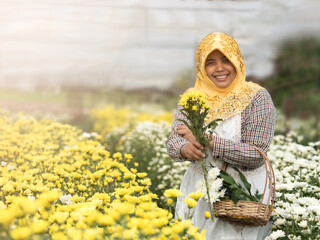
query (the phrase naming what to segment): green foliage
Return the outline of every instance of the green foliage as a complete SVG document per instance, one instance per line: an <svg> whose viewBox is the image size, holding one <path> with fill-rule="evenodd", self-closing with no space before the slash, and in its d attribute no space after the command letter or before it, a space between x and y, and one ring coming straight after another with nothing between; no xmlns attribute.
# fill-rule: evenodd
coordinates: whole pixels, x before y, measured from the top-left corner
<svg viewBox="0 0 320 240"><path fill-rule="evenodd" d="M310 92L312 96L311 99L308 94L302 94L303 96L300 100L308 99L313 100L312 103L316 100L312 90L317 89L319 92L320 84L320 69L319 65L320 51L320 41L316 39L304 39L302 40L286 42L281 49L275 63L276 63L276 71L275 76L268 80L268 85L271 89L271 93L274 94L274 98L275 104L281 106L283 102L288 98L299 98L302 93ZM298 94L300 96L294 96ZM296 102L296 99L292 100Z"/></svg>
<svg viewBox="0 0 320 240"><path fill-rule="evenodd" d="M311 115L315 116L315 126L317 133L317 139L320 135L320 130L318 125L320 112L320 67L319 63L320 57L320 39L309 39L303 39L285 42L281 48L275 62L276 64L276 72L266 83L272 97L276 106L282 109L285 115L286 119L290 117L297 116L300 118L305 118ZM290 129L287 125L287 131Z"/></svg>
<svg viewBox="0 0 320 240"><path fill-rule="evenodd" d="M220 175L223 179L224 181L223 186L226 190L224 199L231 199L236 205L239 200L252 201L259 202L262 196L262 195L257 192L254 194L251 193L251 185L247 180L243 173L236 168L234 168L239 174L241 180L244 187L241 185L236 183L236 182L233 177L226 172L222 170L220 171Z"/></svg>

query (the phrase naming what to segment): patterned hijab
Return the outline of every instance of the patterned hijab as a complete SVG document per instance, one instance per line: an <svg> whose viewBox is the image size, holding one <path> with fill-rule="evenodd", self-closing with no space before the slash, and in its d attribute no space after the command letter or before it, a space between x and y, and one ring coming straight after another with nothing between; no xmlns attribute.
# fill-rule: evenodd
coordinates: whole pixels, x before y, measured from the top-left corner
<svg viewBox="0 0 320 240"><path fill-rule="evenodd" d="M199 91L205 94L207 103L211 108L209 115L210 121L217 118L226 119L241 112L249 105L256 94L262 87L257 84L245 81L245 66L243 57L236 41L229 35L222 33L212 33L203 38L198 47L196 55L196 63L197 79L194 88L187 89L190 91ZM232 83L227 88L219 88L213 83L207 75L205 68L206 59L210 53L215 50L218 50L226 56L236 69L236 76Z"/></svg>

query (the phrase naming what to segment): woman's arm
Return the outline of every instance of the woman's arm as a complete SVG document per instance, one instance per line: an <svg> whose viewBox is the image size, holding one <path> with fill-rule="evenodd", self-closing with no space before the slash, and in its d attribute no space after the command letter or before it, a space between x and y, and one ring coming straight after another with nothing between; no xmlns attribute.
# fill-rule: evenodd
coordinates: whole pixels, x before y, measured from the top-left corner
<svg viewBox="0 0 320 240"><path fill-rule="evenodd" d="M180 112L181 106L178 106L177 112L176 113L175 118L171 126L171 132L169 137L166 142L166 145L168 153L175 161L184 161L189 159L184 159L181 154L180 149L185 145L189 143L186 139L180 136L177 132L179 127L183 125L183 122L179 121L179 119L183 119L186 120L185 116Z"/></svg>
<svg viewBox="0 0 320 240"><path fill-rule="evenodd" d="M236 143L217 136L211 141L210 146L213 152L213 157L219 158L232 165L253 169L263 165L263 159L259 152L252 147L255 146L261 149L265 152L267 152L272 140L276 123L277 116L276 111L269 93L264 89L259 91L248 107L244 111L241 116L243 118L241 130L241 143Z"/></svg>

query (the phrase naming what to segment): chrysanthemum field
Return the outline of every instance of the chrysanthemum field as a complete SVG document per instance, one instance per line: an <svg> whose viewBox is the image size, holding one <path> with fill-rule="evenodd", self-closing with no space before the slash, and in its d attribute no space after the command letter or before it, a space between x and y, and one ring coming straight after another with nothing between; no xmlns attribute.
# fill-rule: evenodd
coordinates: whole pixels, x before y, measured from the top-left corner
<svg viewBox="0 0 320 240"><path fill-rule="evenodd" d="M135 168L128 167L128 162L133 161L132 156L128 154L115 153L111 155L100 143L101 135L84 133L74 127L46 120L37 121L31 117L20 115L13 115L4 111L0 111L0 154L1 162L0 187L1 191L0 214L0 239L91 239L180 239L187 234L190 239L203 239L203 235L188 221L176 221L168 210L159 208L155 202L157 195L148 190L151 183L147 173L139 171Z"/></svg>
<svg viewBox="0 0 320 240"><path fill-rule="evenodd" d="M133 113L131 110L108 108L92 111L92 131L88 133L70 125L60 123L49 120L37 120L30 116L13 114L0 109L0 188L1 192L0 207L0 239L136 239L204 239L204 232L194 227L190 221L175 220L172 214L174 207L174 199L180 192L176 190L189 163L173 162L166 153L165 141L170 131L171 113L161 113L152 115L145 113ZM304 146L297 143L294 137L276 136L268 154L276 173L277 200L275 204L272 218L274 222L273 232L268 239L320 239L320 165L320 142L314 143Z"/></svg>

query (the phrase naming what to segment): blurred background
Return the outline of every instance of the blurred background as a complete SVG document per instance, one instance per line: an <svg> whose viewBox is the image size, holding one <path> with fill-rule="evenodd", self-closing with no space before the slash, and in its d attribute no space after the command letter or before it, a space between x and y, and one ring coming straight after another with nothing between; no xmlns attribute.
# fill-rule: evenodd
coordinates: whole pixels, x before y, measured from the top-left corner
<svg viewBox="0 0 320 240"><path fill-rule="evenodd" d="M225 32L231 35L237 40L245 59L248 80L258 82L269 90L279 112L277 134L285 134L293 130L304 137L304 142L320 140L319 118L320 114L320 1L316 0L169 0L11 0L0 0L0 108L15 112L23 112L39 118L44 117L75 125L87 131L95 130L91 112L103 109L111 114L110 103L116 109L128 107L137 111L144 111L150 114L162 112L174 113L180 94L195 83L195 52L198 44L203 37L212 32Z"/></svg>

